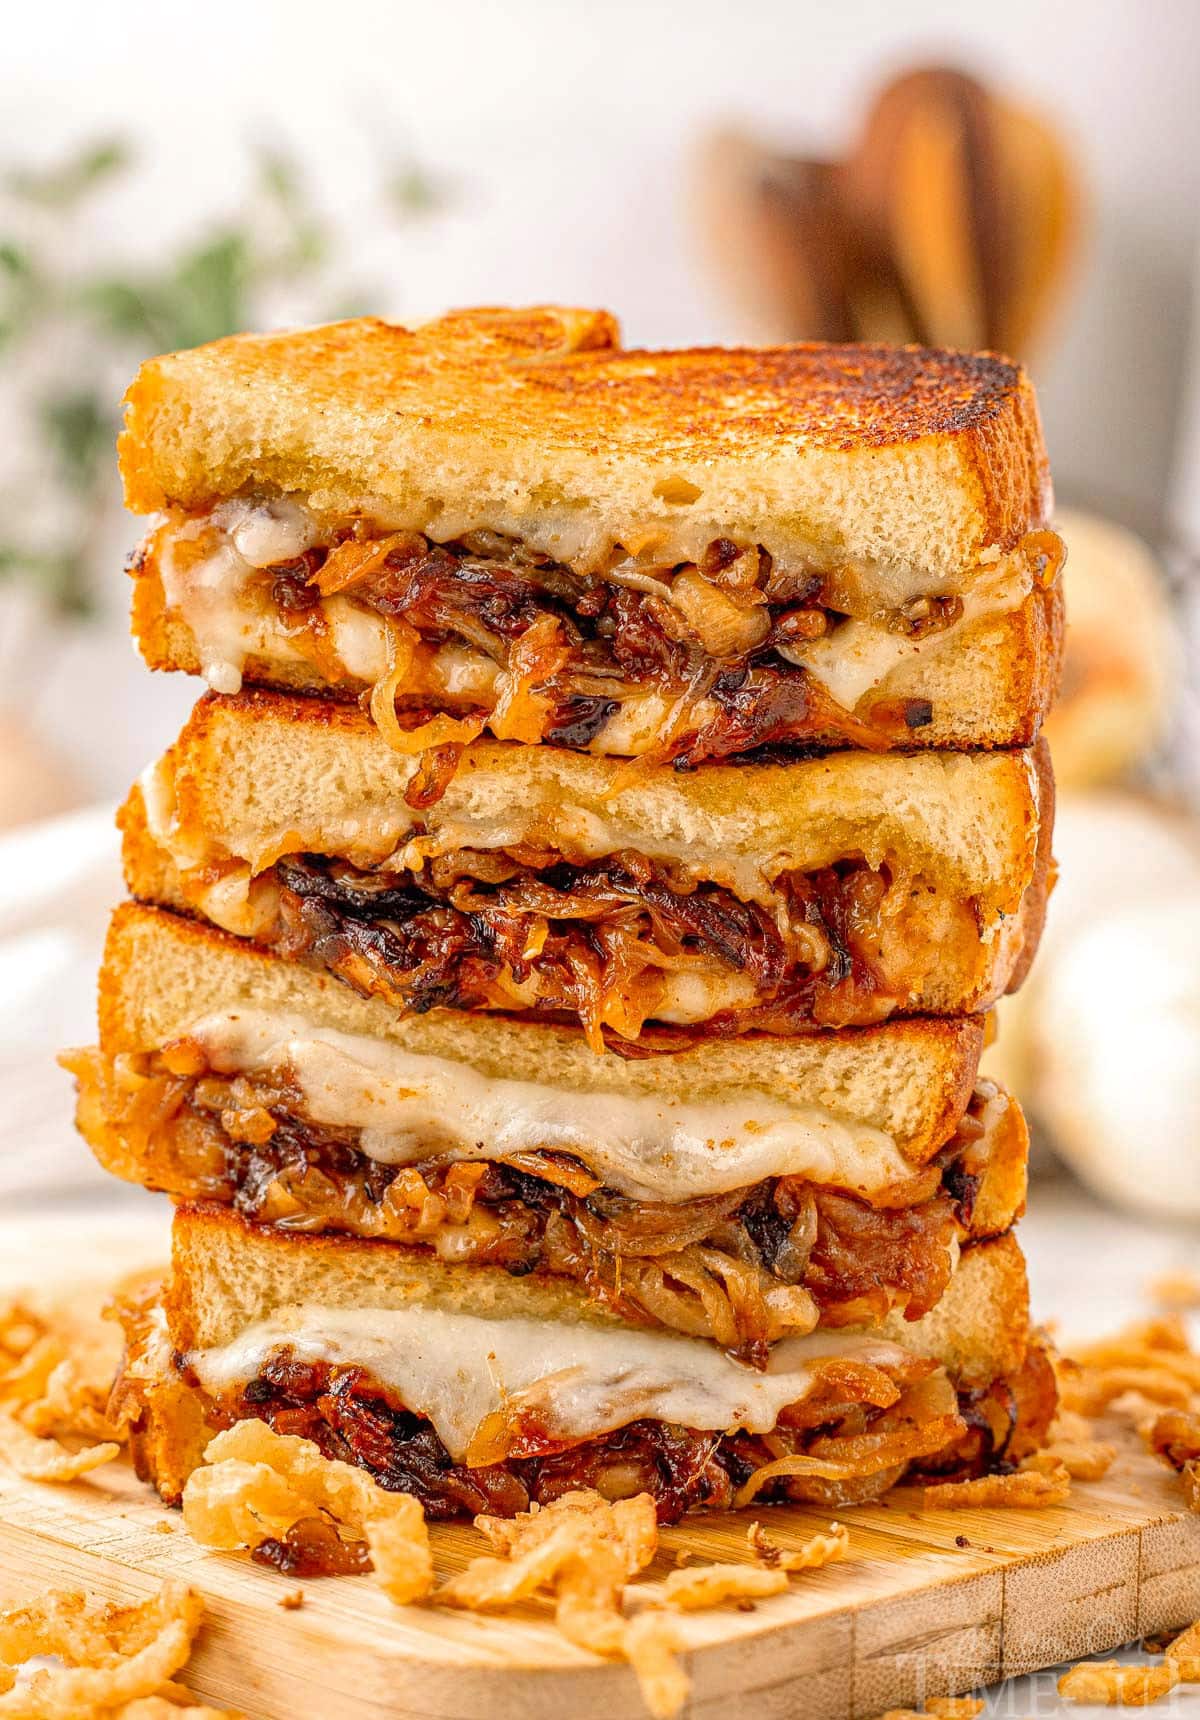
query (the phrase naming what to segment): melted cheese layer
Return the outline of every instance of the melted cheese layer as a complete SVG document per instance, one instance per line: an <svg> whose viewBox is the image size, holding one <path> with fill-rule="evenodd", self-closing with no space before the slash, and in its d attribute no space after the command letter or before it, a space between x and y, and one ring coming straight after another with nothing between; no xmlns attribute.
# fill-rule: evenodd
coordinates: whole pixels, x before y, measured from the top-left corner
<svg viewBox="0 0 1200 1720"><path fill-rule="evenodd" d="M411 1411L429 1418L453 1459L461 1462L485 1420L496 1413L535 1418L551 1443L595 1437L645 1417L703 1431L768 1433L784 1408L803 1399L813 1386L812 1364L824 1356L848 1356L881 1366L902 1362L905 1353L893 1343L854 1333L818 1332L776 1344L765 1372L748 1369L702 1339L617 1325L478 1316L421 1305L404 1308L331 1308L312 1304L284 1307L222 1346L192 1352L187 1359L205 1389L215 1394L246 1384L283 1347L302 1361L362 1367Z"/></svg>
<svg viewBox="0 0 1200 1720"><path fill-rule="evenodd" d="M381 1163L404 1165L439 1156L464 1161L502 1161L520 1153L547 1151L573 1154L605 1185L633 1198L672 1204L728 1192L790 1174L869 1196L914 1174L892 1138L878 1129L814 1105L782 1102L753 1089L682 1099L601 1090L582 1093L548 1083L489 1077L469 1065L405 1050L390 1042L315 1026L296 1014L247 1009L203 1017L184 1036L198 1043L216 1072L286 1078L300 1094L304 1115L315 1123L359 1130L361 1151Z"/></svg>
<svg viewBox="0 0 1200 1720"><path fill-rule="evenodd" d="M1033 579L1027 568L1008 561L981 575L962 598L962 614L952 625L915 639L871 621L847 619L822 637L788 649L785 655L820 680L836 702L853 711L868 692L879 689L900 666L918 658L927 664L956 639L963 628L1016 611L1033 590Z"/></svg>

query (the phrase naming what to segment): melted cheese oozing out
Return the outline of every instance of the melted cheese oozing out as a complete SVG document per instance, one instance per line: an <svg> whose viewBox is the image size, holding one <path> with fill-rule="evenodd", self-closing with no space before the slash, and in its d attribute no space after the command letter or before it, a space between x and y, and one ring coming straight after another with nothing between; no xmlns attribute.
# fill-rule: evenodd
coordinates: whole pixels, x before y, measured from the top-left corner
<svg viewBox="0 0 1200 1720"><path fill-rule="evenodd" d="M856 1333L826 1331L780 1341L763 1373L739 1364L705 1341L671 1333L595 1323L477 1316L418 1303L404 1308L331 1308L315 1304L284 1307L222 1346L193 1351L187 1358L205 1390L216 1394L252 1380L271 1356L286 1347L301 1361L362 1367L412 1412L429 1418L453 1459L461 1461L486 1418L501 1411L535 1416L552 1440L568 1441L598 1436L645 1417L703 1431L768 1433L784 1408L802 1400L813 1386L812 1363L826 1356L848 1356L877 1365L899 1364L906 1353L895 1344Z"/></svg>
<svg viewBox="0 0 1200 1720"><path fill-rule="evenodd" d="M916 640L872 622L852 619L843 622L826 635L785 653L790 659L808 670L821 681L836 702L852 712L867 693L880 686L901 666L918 659L926 666L956 643L959 630L978 621L1007 614L1020 607L1032 590L1032 577L1025 567L1016 572L1010 562L977 580L963 598L963 612L956 622Z"/></svg>
<svg viewBox="0 0 1200 1720"><path fill-rule="evenodd" d="M248 598L247 583L254 568L274 565L301 555L316 538L316 522L308 509L287 498L265 504L236 499L219 505L207 520L189 521L165 539L160 565L166 605L180 616L192 632L204 678L215 692L232 695L240 690L245 659L271 645L279 627L270 625ZM189 557L181 569L173 553L175 543L185 544L206 530L216 533L216 548L206 557Z"/></svg>
<svg viewBox="0 0 1200 1720"><path fill-rule="evenodd" d="M298 1015L249 1009L204 1017L186 1030L218 1072L286 1076L300 1092L304 1115L315 1123L359 1129L361 1151L379 1162L404 1165L439 1156L468 1161L501 1161L521 1152L554 1151L574 1154L606 1185L634 1198L671 1203L729 1192L779 1175L796 1175L870 1196L914 1174L891 1137L870 1125L844 1118L816 1105L788 1104L751 1089L709 1098L653 1097L601 1089L584 1091L531 1081L490 1077L466 1064L406 1050L390 1042L314 1026Z"/></svg>
<svg viewBox="0 0 1200 1720"><path fill-rule="evenodd" d="M160 563L167 606L191 629L205 680L219 693L238 692L246 657L257 654L281 664L305 663L305 654L272 611L249 588L254 571L300 555L320 535L316 520L300 502L287 498L265 504L239 500L220 504L207 521L185 523L165 544ZM1017 609L1033 588L1025 565L1010 559L975 577L963 594L963 613L958 622L916 640L869 620L847 620L824 637L785 654L819 679L838 703L850 710L902 666L916 658L927 665L957 643L956 634L965 625ZM373 684L387 672L387 627L380 617L337 595L321 603L329 629L327 645L349 676ZM491 659L466 647L443 648L431 654L423 669L423 691L434 700L441 696L486 703L496 696L497 667ZM637 756L656 744L673 701L656 694L638 694L621 702L588 746L592 753ZM218 543L208 558L190 560L184 572L177 569L171 543L215 527ZM707 699L696 706L695 719L702 723L718 713Z"/></svg>

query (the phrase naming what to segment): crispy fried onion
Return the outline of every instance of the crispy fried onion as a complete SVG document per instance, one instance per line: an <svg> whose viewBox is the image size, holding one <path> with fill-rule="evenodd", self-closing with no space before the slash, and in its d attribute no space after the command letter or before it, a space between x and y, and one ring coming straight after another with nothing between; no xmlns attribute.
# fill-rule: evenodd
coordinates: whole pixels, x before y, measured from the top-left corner
<svg viewBox="0 0 1200 1720"><path fill-rule="evenodd" d="M205 1449L205 1464L190 1475L183 1493L184 1524L196 1542L211 1549L272 1549L267 1561L309 1575L313 1567L285 1561L273 1553L278 1543L299 1554L306 1542L317 1569L373 1568L392 1599L404 1604L428 1594L433 1582L432 1557L422 1507L412 1495L385 1490L363 1468L325 1458L315 1444L299 1437L278 1434L261 1421L245 1419L217 1435ZM345 1561L342 1549L348 1544L352 1555Z"/></svg>
<svg viewBox="0 0 1200 1720"><path fill-rule="evenodd" d="M789 1586L787 1571L780 1566L770 1567L743 1564L692 1565L671 1572L663 1582L663 1598L667 1605L682 1611L698 1610L718 1605L730 1600L759 1600L787 1590Z"/></svg>
<svg viewBox="0 0 1200 1720"><path fill-rule="evenodd" d="M481 1515L474 1523L493 1547L493 1556L478 1557L434 1594L436 1603L474 1610L496 1610L546 1593L553 1600L557 1625L572 1642L597 1654L630 1660L651 1713L666 1717L679 1712L689 1687L673 1656L680 1643L664 1613L646 1610L629 1618L622 1607L628 1583L652 1563L658 1540L654 1501L645 1493L610 1504L593 1490L573 1490L510 1521ZM753 1562L699 1565L669 1573L652 1600L667 1611L696 1611L725 1603L763 1598L787 1590L792 1571L813 1569L847 1552L847 1533L835 1523L828 1534L814 1536L792 1552Z"/></svg>
<svg viewBox="0 0 1200 1720"><path fill-rule="evenodd" d="M1100 1705L1145 1706L1157 1702L1180 1682L1179 1669L1169 1661L1156 1665L1122 1665L1115 1660L1100 1662L1083 1662L1073 1667L1058 1680L1057 1688L1060 1695L1070 1702Z"/></svg>
<svg viewBox="0 0 1200 1720"><path fill-rule="evenodd" d="M1180 1474L1186 1503L1192 1511L1200 1512L1200 1401L1196 1400L1198 1408L1191 1410L1167 1410L1142 1425L1143 1434L1152 1450Z"/></svg>
<svg viewBox="0 0 1200 1720"><path fill-rule="evenodd" d="M0 1307L0 1458L25 1479L53 1482L73 1481L117 1457L126 1434L109 1419L107 1405L115 1362L111 1347L98 1338L92 1320L66 1307L43 1313L16 1299Z"/></svg>
<svg viewBox="0 0 1200 1720"><path fill-rule="evenodd" d="M1071 1477L1063 1461L1044 1452L1025 1459L1018 1470L1009 1473L987 1475L961 1481L938 1483L924 1488L924 1501L927 1507L942 1509L969 1509L993 1507L1042 1507L1062 1503L1070 1493Z"/></svg>
<svg viewBox="0 0 1200 1720"><path fill-rule="evenodd" d="M1065 1468L1071 1479L1090 1481L1102 1479L1115 1460L1117 1454L1115 1445L1096 1438L1093 1424L1076 1412L1061 1408L1047 1433L1044 1455Z"/></svg>
<svg viewBox="0 0 1200 1720"><path fill-rule="evenodd" d="M749 1527L746 1538L751 1553L762 1565L790 1572L820 1568L826 1564L843 1559L849 1550L849 1532L843 1525L831 1522L828 1533L810 1536L795 1547L784 1547L772 1537L761 1523L755 1521Z"/></svg>
<svg viewBox="0 0 1200 1720"><path fill-rule="evenodd" d="M30 1603L0 1615L0 1714L13 1720L159 1720L160 1716L197 1720L241 1720L238 1715L201 1706L172 1677L188 1659L204 1611L203 1597L180 1582L166 1582L151 1599L124 1607L75 1591L51 1590ZM36 1671L19 1686L15 1681L15 1669L41 1656L58 1658L60 1666Z"/></svg>
<svg viewBox="0 0 1200 1720"><path fill-rule="evenodd" d="M1181 1681L1200 1684L1200 1619L1176 1636L1167 1646L1165 1651L1166 1659L1179 1670Z"/></svg>
<svg viewBox="0 0 1200 1720"><path fill-rule="evenodd" d="M980 1698L942 1697L938 1698L927 1698L923 1710L903 1709L891 1709L878 1716L876 1720L974 1720L985 1708L985 1702Z"/></svg>
<svg viewBox="0 0 1200 1720"><path fill-rule="evenodd" d="M1188 1269L1180 1268L1155 1276L1145 1285L1148 1298L1167 1310L1189 1310L1200 1309L1200 1274Z"/></svg>
<svg viewBox="0 0 1200 1720"><path fill-rule="evenodd" d="M747 1533L747 1545L756 1563L695 1564L670 1572L662 1586L662 1600L670 1607L689 1612L733 1600L743 1602L765 1598L789 1588L789 1574L818 1568L845 1557L849 1548L849 1534L843 1526L833 1522L828 1533L811 1536L794 1548L784 1549L755 1522Z"/></svg>
<svg viewBox="0 0 1200 1720"><path fill-rule="evenodd" d="M497 1553L476 1558L434 1594L438 1604L472 1610L497 1610L546 1593L553 1601L557 1626L571 1643L604 1657L629 1661L651 1714L667 1720L684 1706L689 1684L674 1655L682 1643L668 1619L649 1612L627 1619L622 1606L627 1582L650 1562L658 1545L654 1503L646 1494L611 1504L592 1491L572 1491L550 1505L507 1521L482 1516L475 1521Z"/></svg>
<svg viewBox="0 0 1200 1720"><path fill-rule="evenodd" d="M1191 1347L1185 1325L1177 1314L1136 1323L1110 1337L1076 1347L1060 1362L1060 1394L1064 1407L1085 1417L1114 1412L1141 1424L1156 1409L1200 1410L1200 1356Z"/></svg>

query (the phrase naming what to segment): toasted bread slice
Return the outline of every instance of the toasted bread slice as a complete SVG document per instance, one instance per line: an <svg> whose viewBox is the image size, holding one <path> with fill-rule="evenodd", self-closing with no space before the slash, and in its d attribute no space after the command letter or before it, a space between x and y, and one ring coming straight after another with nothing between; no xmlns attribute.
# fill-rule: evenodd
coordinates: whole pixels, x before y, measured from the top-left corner
<svg viewBox="0 0 1200 1720"><path fill-rule="evenodd" d="M1029 1344L1025 1265L1011 1236L966 1252L942 1301L923 1321L896 1320L872 1331L815 1334L779 1347L767 1373L753 1373L705 1342L626 1326L560 1287L472 1267L449 1267L391 1245L302 1238L250 1227L223 1212L184 1208L175 1216L173 1266L160 1307L130 1318L126 1370L117 1397L132 1423L132 1448L140 1472L176 1500L212 1434L216 1409L273 1422L285 1404L289 1431L300 1425L327 1447L333 1432L322 1404L340 1403L339 1436L366 1466L412 1475L409 1484L439 1516L487 1505L506 1515L567 1485L601 1485L609 1495L649 1489L667 1514L707 1504L722 1507L737 1497L719 1468L700 1487L671 1494L663 1482L674 1472L655 1460L654 1420L670 1423L670 1439L682 1455L697 1428L715 1431L735 1443L734 1475L743 1476L779 1452L735 1432L740 1426L768 1431L777 1406L791 1398L798 1429L823 1421L823 1450L837 1451L837 1424L862 1366L918 1378L890 1421L867 1416L876 1437L864 1452L848 1440L848 1461L835 1480L804 1473L803 1463L783 1494L834 1504L879 1495L911 1465L943 1469L973 1458L955 1410L955 1388L979 1409L998 1386L996 1409L1017 1407L1016 1426L1005 1451L1016 1458L1038 1441L1054 1411L1053 1377L1037 1344ZM512 1447L513 1409L525 1406L525 1450L565 1439L566 1451L524 1463ZM808 1393L822 1400L826 1369L842 1382L842 1407L814 1407L807 1423L795 1413ZM373 1438L360 1445L354 1438L356 1416L365 1412ZM783 1450L804 1451L809 1436L793 1432ZM707 1461L717 1454L712 1431L699 1433ZM400 1406L426 1415L434 1426L395 1413ZM423 1462L409 1442L418 1433L426 1448ZM337 1398L312 1395L341 1380Z"/></svg>
<svg viewBox="0 0 1200 1720"><path fill-rule="evenodd" d="M408 806L418 761L394 753L360 712L262 693L200 702L176 744L133 792L121 815L127 884L139 899L203 915L224 929L297 952L295 917L281 906L280 889L316 856L355 869L354 916L364 918L361 891L387 889L376 919L404 923L411 942L429 914L444 916L454 891L438 878L438 864L480 874L469 905L523 950L546 935L543 914L558 910L560 931L521 989L499 975L491 990L459 986L464 1005L551 1010L560 1008L563 923L580 913L578 940L639 917L609 961L622 963L619 995L601 1005L603 1022L627 1034L647 1019L698 1022L725 1011L744 1026L871 1023L894 1013L967 1013L989 1006L1028 962L1040 934L1050 861L1053 785L1045 748L1004 754L883 756L844 753L782 765L719 766L638 776L614 795L612 765L562 749L478 742L467 750L443 796L430 807ZM413 1003L414 970L429 984L429 951L383 973L378 943L370 942L371 989ZM784 963L754 979L753 948L737 939L742 926L784 939ZM853 897L852 988L833 953L848 936L838 919ZM443 979L462 975L472 942L467 938ZM602 880L609 914L600 918L589 880ZM635 882L645 859L656 867L653 886ZM696 887L716 929L695 918ZM681 937L695 955L679 981ZM885 891L872 907L862 893L869 879ZM770 920L745 922L746 904L756 904ZM655 930L673 913L679 921L668 935ZM655 939L672 967L656 966ZM339 911L330 896L321 915Z"/></svg>
<svg viewBox="0 0 1200 1720"><path fill-rule="evenodd" d="M802 345L757 350L621 351L616 321L602 311L547 308L463 310L413 330L371 319L279 334L239 336L144 363L128 393L120 454L127 504L134 512L206 508L217 498L257 491L304 496L323 511L355 512L370 504L399 526L433 530L439 542L481 528L518 536L559 560L600 562L618 545L633 553L653 539L669 563L697 560L709 540L723 536L763 545L775 558L905 572L956 590L997 550L1006 551L1047 518L1052 495L1033 390L1023 370L999 357L905 348Z"/></svg>
<svg viewBox="0 0 1200 1720"><path fill-rule="evenodd" d="M1053 824L1053 779L1045 747L1005 753L883 756L851 752L774 764L711 765L694 773L659 771L630 777L613 764L565 749L478 741L467 748L443 795L429 807L407 803L418 761L392 751L361 711L327 701L253 692L233 697L205 696L198 702L174 745L145 780L157 805L151 831L185 868L238 860L257 874L283 852L314 851L379 865L419 834L429 834L431 855L459 846L496 848L521 844L553 851L574 865L632 848L754 897L785 870L812 870L858 856L978 899L985 923L1018 912Z"/></svg>
<svg viewBox="0 0 1200 1720"><path fill-rule="evenodd" d="M438 1152L559 1150L617 1155L622 1142L634 1142L624 1163L630 1192L651 1188L662 1198L687 1198L696 1185L738 1188L780 1171L763 1167L782 1153L794 1172L859 1193L892 1185L932 1158L956 1131L972 1096L984 1032L983 1018L915 1019L833 1033L670 1042L669 1053L635 1058L596 1057L576 1030L504 1017L437 1010L404 1019L380 999L363 999L339 981L162 910L128 904L114 914L100 977L99 1026L104 1055L155 1053L180 1038L208 1048L214 1068L267 1067L272 1058L243 1037L253 1027L264 1047L282 1034L294 1081L303 1045L315 1039L341 1050L358 1071L358 1082L309 1095L309 1110L332 1104L337 1122L352 1122L351 1106L385 1088L363 1086L369 1072L399 1083L407 1109L402 1129ZM705 1125L709 1107L716 1107L717 1139ZM381 1111L381 1127L396 1113Z"/></svg>

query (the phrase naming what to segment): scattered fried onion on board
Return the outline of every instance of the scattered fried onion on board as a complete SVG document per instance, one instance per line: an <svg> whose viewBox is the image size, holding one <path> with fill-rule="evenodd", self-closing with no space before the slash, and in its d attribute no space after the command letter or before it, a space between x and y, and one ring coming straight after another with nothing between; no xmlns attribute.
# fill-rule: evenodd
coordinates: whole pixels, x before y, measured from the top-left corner
<svg viewBox="0 0 1200 1720"><path fill-rule="evenodd" d="M556 1625L571 1643L606 1658L627 1660L638 1679L644 1700L655 1720L669 1720L685 1703L690 1684L676 1657L684 1645L672 1612L699 1610L732 1599L756 1599L787 1589L789 1572L817 1568L846 1554L849 1535L839 1524L785 1552L756 1524L748 1537L755 1562L697 1566L669 1574L651 1605L629 1616L623 1606L629 1582L650 1565L659 1547L655 1501L647 1494L611 1503L592 1490L577 1490L511 1519L480 1515L474 1525L491 1547L433 1593L432 1555L422 1507L414 1497L384 1490L363 1470L324 1457L311 1441L275 1433L263 1422L246 1420L215 1436L183 1490L184 1525L199 1544L214 1550L256 1549L319 1517L342 1541L363 1546L387 1594L400 1605L428 1598L436 1604L473 1611L499 1611L541 1595L553 1601Z"/></svg>
<svg viewBox="0 0 1200 1720"><path fill-rule="evenodd" d="M1186 1269L1178 1269L1161 1275L1151 1280L1146 1286L1146 1293L1150 1300L1165 1308L1179 1310L1200 1309L1200 1275Z"/></svg>
<svg viewBox="0 0 1200 1720"><path fill-rule="evenodd" d="M1200 1683L1200 1621L1197 1621L1178 1635L1167 1647L1165 1653L1166 1660L1177 1668L1181 1682Z"/></svg>
<svg viewBox="0 0 1200 1720"><path fill-rule="evenodd" d="M985 1705L981 1698L929 1698L923 1710L900 1709L887 1711L877 1720L972 1720L981 1713Z"/></svg>
<svg viewBox="0 0 1200 1720"><path fill-rule="evenodd" d="M1200 1410L1166 1410L1141 1427L1151 1450L1179 1472L1186 1502L1191 1510L1200 1513Z"/></svg>
<svg viewBox="0 0 1200 1720"><path fill-rule="evenodd" d="M1180 1682L1179 1670L1171 1664L1122 1666L1114 1660L1100 1662L1086 1662L1076 1665L1060 1678L1057 1686L1059 1694L1069 1701L1080 1703L1129 1706L1144 1706L1156 1702Z"/></svg>
<svg viewBox="0 0 1200 1720"><path fill-rule="evenodd" d="M53 1482L72 1481L117 1457L125 1435L107 1419L106 1409L114 1362L110 1347L98 1340L91 1323L65 1310L45 1315L18 1299L0 1303L0 1458L25 1479Z"/></svg>
<svg viewBox="0 0 1200 1720"><path fill-rule="evenodd" d="M682 1644L672 1623L662 1614L645 1613L630 1619L621 1610L626 1583L652 1561L658 1541L655 1506L648 1494L611 1504L591 1490L580 1490L511 1520L482 1516L475 1523L498 1554L479 1557L440 1588L433 1598L441 1604L472 1610L495 1610L547 1591L554 1600L557 1626L571 1642L606 1658L627 1659L637 1677L647 1707L656 1720L667 1720L683 1706L690 1684L674 1656Z"/></svg>
<svg viewBox="0 0 1200 1720"><path fill-rule="evenodd" d="M1191 1347L1183 1320L1175 1314L1137 1323L1110 1338L1077 1348L1071 1358L1063 1363L1059 1391L1067 1413L1112 1413L1133 1422L1151 1450L1179 1473L1186 1503L1194 1511L1200 1512L1200 1355Z"/></svg>
<svg viewBox="0 0 1200 1720"><path fill-rule="evenodd" d="M75 1591L49 1591L31 1603L0 1614L0 1715L6 1720L187 1720L242 1720L241 1716L199 1705L185 1688L172 1680L188 1659L203 1614L203 1597L182 1583L166 1582L151 1600L123 1607ZM36 1671L18 1685L15 1670L36 1657L58 1657L61 1666Z"/></svg>
<svg viewBox="0 0 1200 1720"><path fill-rule="evenodd" d="M255 1549L270 1540L285 1539L296 1526L316 1518L333 1527L342 1541L364 1546L383 1588L400 1605L427 1596L433 1583L432 1556L422 1506L412 1495L385 1490L363 1469L324 1457L315 1443L295 1436L277 1434L261 1421L245 1420L217 1435L205 1450L206 1465L193 1472L183 1491L183 1516L188 1531L198 1543L213 1550Z"/></svg>
<svg viewBox="0 0 1200 1720"><path fill-rule="evenodd" d="M672 1571L663 1582L663 1598L669 1606L685 1611L706 1609L730 1600L758 1600L786 1590L789 1586L787 1573L783 1568L733 1563L688 1566Z"/></svg>
<svg viewBox="0 0 1200 1720"><path fill-rule="evenodd" d="M674 1656L683 1645L670 1613L714 1606L729 1600L755 1600L788 1588L788 1571L813 1568L845 1554L849 1536L839 1525L786 1553L762 1533L750 1543L760 1563L697 1565L669 1573L654 1599L658 1605L628 1617L622 1609L628 1582L651 1563L658 1546L655 1506L648 1494L611 1504L594 1492L583 1489L512 1520L478 1517L475 1524L492 1546L495 1555L478 1558L436 1592L435 1602L475 1610L499 1609L544 1592L553 1600L557 1625L572 1643L606 1657L627 1659L636 1675L648 1710L662 1720L677 1713L687 1698L688 1681Z"/></svg>
<svg viewBox="0 0 1200 1720"><path fill-rule="evenodd" d="M789 1572L817 1568L844 1557L849 1548L849 1533L843 1525L832 1523L827 1534L818 1534L811 1537L798 1548L785 1550L779 1546L760 1523L755 1520L747 1530L747 1539L752 1555L765 1566Z"/></svg>
<svg viewBox="0 0 1200 1720"><path fill-rule="evenodd" d="M1200 1683L1200 1620L1177 1635L1166 1645L1164 1657L1160 1664L1122 1666L1116 1661L1084 1662L1072 1667L1058 1682L1059 1693L1069 1700L1081 1703L1133 1706L1153 1704L1181 1683Z"/></svg>
<svg viewBox="0 0 1200 1720"><path fill-rule="evenodd" d="M1093 1424L1073 1410L1060 1410L1048 1432L1046 1444L1039 1455L1041 1459L1061 1463L1072 1480L1096 1481L1103 1478L1116 1458L1116 1447L1110 1443L1096 1439Z"/></svg>
<svg viewBox="0 0 1200 1720"><path fill-rule="evenodd" d="M1084 1415L1096 1415L1114 1408L1120 1414L1127 1400L1135 1411L1150 1405L1166 1408L1200 1408L1200 1376L1200 1356L1191 1349L1183 1322L1178 1316L1164 1316L1133 1324L1113 1336L1076 1348L1060 1365L1060 1399L1065 1408Z"/></svg>
<svg viewBox="0 0 1200 1720"><path fill-rule="evenodd" d="M931 1508L961 1509L996 1507L1044 1507L1062 1502L1069 1495L1071 1478L1066 1466L1056 1459L1046 1460L1047 1454L1042 1453L1029 1460L1019 1469L1011 1473L986 1475L969 1480L931 1485L924 1488L924 1503Z"/></svg>

